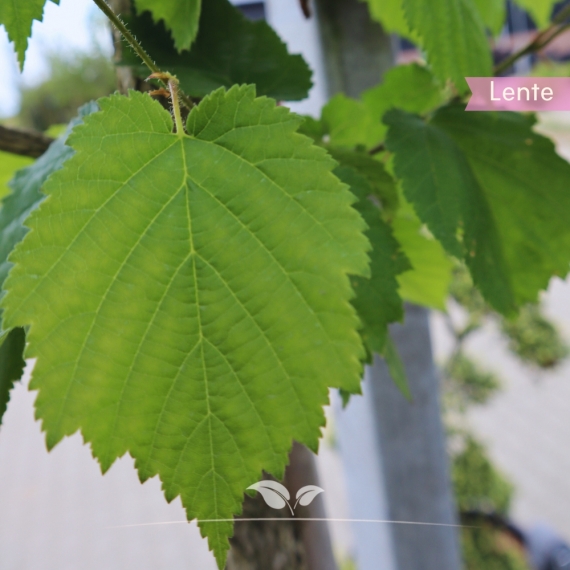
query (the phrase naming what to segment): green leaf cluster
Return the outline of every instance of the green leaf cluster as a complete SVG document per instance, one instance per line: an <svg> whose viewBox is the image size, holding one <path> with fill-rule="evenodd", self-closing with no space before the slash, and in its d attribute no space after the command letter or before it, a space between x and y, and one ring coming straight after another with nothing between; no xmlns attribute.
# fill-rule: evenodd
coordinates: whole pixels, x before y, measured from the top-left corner
<svg viewBox="0 0 570 570"><path fill-rule="evenodd" d="M397 66L386 73L381 84L365 91L359 101L338 93L324 106L319 120L307 118L302 131L318 141L326 139L329 145L353 149L357 147L371 149L384 140L387 130L386 125L382 123L382 118L387 111L396 107L412 113L424 114L434 109L444 101L445 95L441 85L429 70L416 63L407 65Z"/></svg>
<svg viewBox="0 0 570 570"><path fill-rule="evenodd" d="M514 319L504 319L502 323L502 332L509 338L509 348L525 363L534 365L544 369L556 367L569 353L569 348L560 335L554 324L544 317L538 305L528 305L523 307Z"/></svg>
<svg viewBox="0 0 570 570"><path fill-rule="evenodd" d="M443 371L446 380L444 390L446 405L449 409L457 409L463 412L469 405L478 404L483 404L500 389L500 382L495 374L483 370L460 349L447 361Z"/></svg>
<svg viewBox="0 0 570 570"><path fill-rule="evenodd" d="M505 514L509 509L513 493L512 485L497 471L488 458L484 446L468 435L463 443L463 449L454 456L452 466L452 480L459 509L465 511L473 509L491 510L496 512Z"/></svg>
<svg viewBox="0 0 570 570"><path fill-rule="evenodd" d="M390 111L384 118L390 128L386 143L394 155L394 172L402 182L404 194L413 205L419 217L450 254L465 260L477 285L488 302L499 312L510 314L525 303L536 301L538 292L546 287L552 275L567 275L570 259L570 192L566 183L570 176L570 165L557 155L551 141L533 132L534 119L523 115L503 113L465 113L462 106L453 104L441 108L428 120L398 110Z"/></svg>
<svg viewBox="0 0 570 570"><path fill-rule="evenodd" d="M476 510L503 516L507 515L513 494L513 486L492 464L484 447L471 436L467 434L464 438L464 448L452 458L452 477L455 495L460 511L464 513ZM501 534L504 530L480 518L464 517L462 521L466 526L461 531L461 537L464 566L469 570L478 570L482 568L493 570L529 570L524 554L519 546L511 538Z"/></svg>
<svg viewBox="0 0 570 570"><path fill-rule="evenodd" d="M279 100L293 101L306 98L311 87L311 71L301 55L289 55L285 45L272 28L264 21L253 22L246 19L239 10L226 0L207 0L202 9L197 37L190 51L178 52L177 46L173 41L162 23L155 24L148 14L134 15L126 19L130 29L144 45L158 65L176 75L182 88L188 95L201 98L219 87L229 88L235 84L255 84L258 95L267 95ZM125 42L121 64L135 67L144 78L148 75L148 70L142 66L138 57Z"/></svg>
<svg viewBox="0 0 570 570"><path fill-rule="evenodd" d="M401 206L392 222L394 235L411 264L411 269L398 275L399 293L404 300L424 306L440 310L445 310L452 274L453 263L441 245L426 229L415 213L410 204L402 196L400 200Z"/></svg>

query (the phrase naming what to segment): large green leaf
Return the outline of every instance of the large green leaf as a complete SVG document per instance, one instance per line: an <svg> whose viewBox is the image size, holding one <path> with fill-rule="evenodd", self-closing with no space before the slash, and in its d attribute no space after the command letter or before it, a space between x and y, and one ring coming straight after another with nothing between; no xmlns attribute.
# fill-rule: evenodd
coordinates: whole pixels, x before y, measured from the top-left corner
<svg viewBox="0 0 570 570"><path fill-rule="evenodd" d="M554 6L557 4L558 0L515 0L516 4L527 10L532 17L539 28L546 26L550 21L551 16Z"/></svg>
<svg viewBox="0 0 570 570"><path fill-rule="evenodd" d="M97 106L94 102L81 107L78 117L71 122L65 135L61 137L51 144L47 151L31 165L17 172L13 179L9 184L12 192L3 200L0 212L0 291L12 264L8 261L8 257L14 248L24 237L28 230L24 225L24 222L32 210L36 208L45 197L41 192L42 186L51 174L61 168L63 164L73 153L72 149L65 144L67 136L73 127L81 123L85 116L97 110ZM0 334L2 334L2 320L0 311Z"/></svg>
<svg viewBox="0 0 570 570"><path fill-rule="evenodd" d="M404 193L413 204L420 218L451 254L465 259L477 284L488 301L499 311L507 314L523 303L536 300L539 291L545 288L553 275L566 276L570 260L570 165L556 155L553 144L547 139L533 132L534 118L512 113L465 113L462 105L452 105L440 109L429 122L400 111L391 111L384 118L390 126L387 145L395 153L394 166L396 174L402 181Z"/></svg>
<svg viewBox="0 0 570 570"><path fill-rule="evenodd" d="M338 166L334 173L349 186L358 199L354 206L362 215L368 226L366 234L372 245L370 271L370 278L353 276L351 280L356 295L352 302L362 322L361 334L366 346L371 353L375 352L380 354L384 351L387 335L387 328L389 323L402 320L403 316L402 300L398 294L397 275L410 268L409 262L401 252L389 226L380 218L380 210L372 201L375 192L366 178L353 168L345 166Z"/></svg>
<svg viewBox="0 0 570 570"><path fill-rule="evenodd" d="M68 140L77 153L43 186L48 198L26 221L31 230L10 258L15 264L6 282L5 317L8 326L29 325L27 356L37 358L31 388L39 390L36 407L50 448L79 428L104 470L127 451L134 457L141 481L158 474L168 501L180 495L190 520L227 519L240 512L244 489L259 479L263 470L281 477L293 439L317 449L329 387L358 391L363 353L348 275L369 275L364 221L350 205L355 198L331 172L335 162L307 138L294 132L302 120L268 98L256 98L253 86L213 92L191 111L187 122L188 134L173 134L171 114L145 94L116 95L98 101L102 111L86 118ZM232 529L231 522L199 522L222 569Z"/></svg>
<svg viewBox="0 0 570 570"><path fill-rule="evenodd" d="M460 91L467 91L468 87L464 78L468 76L492 76L492 58L485 32L483 21L472 0L403 0L404 11L411 28L419 35L435 75L443 81L451 79Z"/></svg>
<svg viewBox="0 0 570 570"><path fill-rule="evenodd" d="M135 0L136 7L140 12L147 11L151 12L155 22L164 21L165 25L170 30L176 49L180 51L189 49L198 32L200 15L202 7L202 0ZM206 5L212 0L207 0Z"/></svg>
<svg viewBox="0 0 570 570"><path fill-rule="evenodd" d="M21 70L23 68L25 57L25 53L28 46L28 38L31 36L33 20L41 21L43 16L44 6L48 0L2 0L0 3L0 25L4 25L10 41L14 42ZM59 0L52 0L54 3L59 4Z"/></svg>
<svg viewBox="0 0 570 570"><path fill-rule="evenodd" d="M25 332L23 328L18 327L8 333L0 339L0 426L10 398L10 392L15 382L21 379L25 365L23 355L25 344Z"/></svg>
<svg viewBox="0 0 570 570"><path fill-rule="evenodd" d="M311 71L302 56L289 54L286 46L272 28L264 21L251 22L244 17L241 12L226 0L208 0L204 4L200 21L200 30L191 51L179 54L162 24L154 24L148 15L134 16L128 20L129 25L160 67L176 74L184 91L191 96L202 97L217 88L247 83L256 85L257 93L288 101L305 99L311 87ZM148 75L148 71L140 65L140 61L131 49L125 45L122 64L137 66L142 74Z"/></svg>

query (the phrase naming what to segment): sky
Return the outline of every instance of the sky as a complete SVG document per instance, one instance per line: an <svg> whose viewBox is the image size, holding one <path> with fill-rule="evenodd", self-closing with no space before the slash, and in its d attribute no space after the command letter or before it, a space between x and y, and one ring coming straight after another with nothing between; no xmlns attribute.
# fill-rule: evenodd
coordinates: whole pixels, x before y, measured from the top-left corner
<svg viewBox="0 0 570 570"><path fill-rule="evenodd" d="M16 58L13 48L9 43L5 30L0 26L0 68L3 80L0 84L0 118L17 114L19 107L19 85L29 86L40 83L48 74L47 54L56 52L67 53L71 56L78 51L91 51L98 45L111 54L112 48L110 33L102 24L103 16L91 0L61 0L59 7L51 2L47 2L44 14L43 22L34 22L23 74L19 72Z"/></svg>

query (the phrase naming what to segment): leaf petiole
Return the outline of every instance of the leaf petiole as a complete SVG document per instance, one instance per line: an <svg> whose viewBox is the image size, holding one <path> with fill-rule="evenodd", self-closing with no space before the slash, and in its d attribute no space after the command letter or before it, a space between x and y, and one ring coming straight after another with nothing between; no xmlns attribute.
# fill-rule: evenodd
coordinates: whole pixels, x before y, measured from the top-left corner
<svg viewBox="0 0 570 570"><path fill-rule="evenodd" d="M126 25L117 14L115 14L105 0L94 0L94 2L108 18L139 57L152 73L158 76L163 75L171 75L162 71L152 59L143 47L129 30ZM194 106L194 102L189 97L183 93L179 92L178 94L183 103L190 109ZM161 82L166 88L166 83L161 80Z"/></svg>
<svg viewBox="0 0 570 570"><path fill-rule="evenodd" d="M183 136L185 131L184 130L180 107L179 98L179 89L178 80L172 76L168 81L171 97L172 104L176 127L176 131L179 136Z"/></svg>

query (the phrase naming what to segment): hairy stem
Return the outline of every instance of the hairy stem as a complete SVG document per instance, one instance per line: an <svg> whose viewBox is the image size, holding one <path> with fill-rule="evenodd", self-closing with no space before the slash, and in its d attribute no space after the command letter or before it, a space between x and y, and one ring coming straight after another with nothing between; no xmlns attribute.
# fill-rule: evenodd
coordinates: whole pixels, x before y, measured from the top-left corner
<svg viewBox="0 0 570 570"><path fill-rule="evenodd" d="M143 62L153 74L161 75L165 75L165 72L159 68L135 37L128 29L126 25L114 11L110 7L105 0L94 0L95 3L107 17ZM182 102L190 109L194 106L194 102L186 95L179 91L178 94ZM168 85L161 80L164 87Z"/></svg>
<svg viewBox="0 0 570 570"><path fill-rule="evenodd" d="M531 42L516 52L512 54L499 63L494 69L495 76L503 72L521 58L527 55L541 50L559 35L570 27L570 24L564 22L570 17L570 6L565 6L553 20L551 24L543 30L539 32Z"/></svg>
<svg viewBox="0 0 570 570"><path fill-rule="evenodd" d="M181 114L179 100L178 82L175 78L170 78L168 82L171 98L177 133L180 137L184 135L184 131L183 122Z"/></svg>
<svg viewBox="0 0 570 570"><path fill-rule="evenodd" d="M99 7L121 34L152 73L161 73L160 69L146 52L142 46L130 32L123 21L117 16L104 0L94 0L95 4Z"/></svg>

